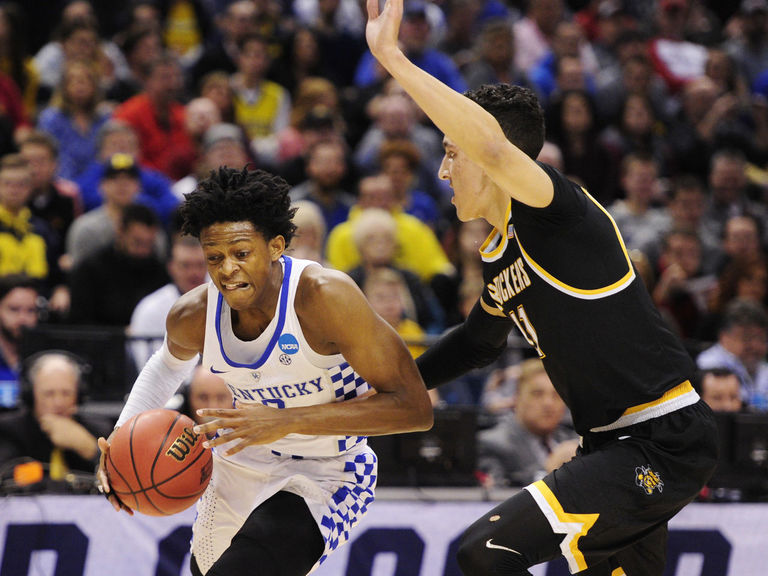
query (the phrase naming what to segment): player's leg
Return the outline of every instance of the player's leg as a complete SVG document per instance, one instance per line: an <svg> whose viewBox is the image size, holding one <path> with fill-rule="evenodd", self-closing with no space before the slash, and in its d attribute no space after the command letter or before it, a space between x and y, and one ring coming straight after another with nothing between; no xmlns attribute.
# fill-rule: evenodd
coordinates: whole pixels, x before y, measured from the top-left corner
<svg viewBox="0 0 768 576"><path fill-rule="evenodd" d="M563 538L562 534L555 534L533 498L527 491L521 491L486 514L470 526L463 535L458 552L457 559L462 572L469 576L495 575L504 576L520 576L529 575L528 567L554 558L560 554L559 545Z"/></svg>
<svg viewBox="0 0 768 576"><path fill-rule="evenodd" d="M668 532L667 524L665 523L631 546L618 552L614 558L616 566L621 567L621 575L631 576L649 574L662 574L666 563Z"/></svg>
<svg viewBox="0 0 768 576"><path fill-rule="evenodd" d="M259 574L265 576L303 576L307 574L324 552L325 542L316 523L303 499L296 494L280 491L259 506L251 513L233 539L230 545L204 576L227 576L251 573L254 567L258 567ZM192 571L195 576L203 576L192 558Z"/></svg>

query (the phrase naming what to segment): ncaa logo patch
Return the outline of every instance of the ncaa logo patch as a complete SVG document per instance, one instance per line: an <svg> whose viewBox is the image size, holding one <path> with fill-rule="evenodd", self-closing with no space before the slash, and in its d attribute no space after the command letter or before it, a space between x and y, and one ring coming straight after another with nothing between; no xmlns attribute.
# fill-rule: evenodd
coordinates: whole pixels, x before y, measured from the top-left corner
<svg viewBox="0 0 768 576"><path fill-rule="evenodd" d="M299 345L297 339L292 334L286 333L281 335L278 341L278 345L281 351L286 354L296 354L299 350Z"/></svg>
<svg viewBox="0 0 768 576"><path fill-rule="evenodd" d="M656 488L661 493L663 490L664 483L661 479L659 474L651 470L650 467L640 466L635 468L635 479L636 485L644 489L647 495L651 495Z"/></svg>

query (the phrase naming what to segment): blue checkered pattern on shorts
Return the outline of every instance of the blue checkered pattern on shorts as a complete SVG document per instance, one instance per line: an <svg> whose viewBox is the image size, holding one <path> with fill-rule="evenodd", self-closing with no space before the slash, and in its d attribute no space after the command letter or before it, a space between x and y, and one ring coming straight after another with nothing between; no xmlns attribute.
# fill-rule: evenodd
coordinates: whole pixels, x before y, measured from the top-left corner
<svg viewBox="0 0 768 576"><path fill-rule="evenodd" d="M354 456L345 462L345 472L354 474L355 484L351 489L347 486L341 488L334 494L328 511L321 520L321 525L327 542L325 552L318 562L322 563L328 555L341 545L348 541L350 531L359 521L367 511L368 507L374 500L374 490L376 483L377 460L375 455L371 450Z"/></svg>

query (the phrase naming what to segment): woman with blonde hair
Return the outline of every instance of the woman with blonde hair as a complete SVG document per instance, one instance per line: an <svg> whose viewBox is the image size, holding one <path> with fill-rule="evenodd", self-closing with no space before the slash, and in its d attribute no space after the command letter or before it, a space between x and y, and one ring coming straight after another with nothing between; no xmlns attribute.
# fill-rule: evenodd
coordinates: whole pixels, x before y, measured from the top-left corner
<svg viewBox="0 0 768 576"><path fill-rule="evenodd" d="M94 64L79 59L68 63L63 73L61 83L52 97L50 105L40 113L38 128L54 137L58 142L60 147L59 174L63 179L76 180L89 164L97 155L97 144L99 130L110 117L110 112L106 108L100 87L99 71Z"/></svg>

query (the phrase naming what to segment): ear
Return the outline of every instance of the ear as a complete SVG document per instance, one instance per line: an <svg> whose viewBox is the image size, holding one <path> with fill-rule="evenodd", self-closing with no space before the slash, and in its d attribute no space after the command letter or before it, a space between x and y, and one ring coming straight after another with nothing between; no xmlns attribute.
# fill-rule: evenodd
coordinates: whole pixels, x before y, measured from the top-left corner
<svg viewBox="0 0 768 576"><path fill-rule="evenodd" d="M277 261L282 255L285 249L285 240L282 235L278 235L269 240L268 244L268 248L270 253L270 257L273 262Z"/></svg>

